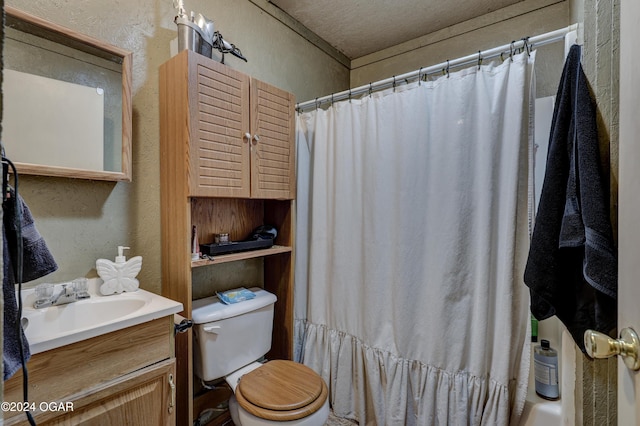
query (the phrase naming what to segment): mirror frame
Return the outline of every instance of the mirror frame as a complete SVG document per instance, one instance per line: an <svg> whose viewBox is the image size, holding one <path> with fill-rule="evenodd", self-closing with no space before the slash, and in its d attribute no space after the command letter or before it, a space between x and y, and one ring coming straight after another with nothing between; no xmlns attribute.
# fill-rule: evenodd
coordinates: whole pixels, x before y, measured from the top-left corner
<svg viewBox="0 0 640 426"><path fill-rule="evenodd" d="M97 180L130 182L132 178L132 148L131 144L132 134L132 52L125 50L102 41L50 22L38 17L9 6L5 6L6 21L5 26L15 21L17 29L52 41L122 65L122 160L121 171L101 171L42 165L29 163L14 162L19 173L34 175L75 178Z"/></svg>

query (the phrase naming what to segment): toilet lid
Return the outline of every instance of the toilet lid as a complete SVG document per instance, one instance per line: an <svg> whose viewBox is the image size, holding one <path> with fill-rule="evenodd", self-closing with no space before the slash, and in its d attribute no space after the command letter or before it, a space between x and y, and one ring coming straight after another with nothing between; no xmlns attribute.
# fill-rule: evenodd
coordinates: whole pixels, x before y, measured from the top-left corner
<svg viewBox="0 0 640 426"><path fill-rule="evenodd" d="M247 411L261 418L283 421L301 418L309 415L321 408L325 401L328 393L325 383L320 376L308 367L291 361L279 360L273 360L256 369L242 376L235 393L239 404Z"/></svg>
<svg viewBox="0 0 640 426"><path fill-rule="evenodd" d="M318 398L322 390L322 378L308 367L295 362L280 360L272 360L261 367L243 376L238 385L245 399L254 405L270 410L292 410L306 406Z"/></svg>

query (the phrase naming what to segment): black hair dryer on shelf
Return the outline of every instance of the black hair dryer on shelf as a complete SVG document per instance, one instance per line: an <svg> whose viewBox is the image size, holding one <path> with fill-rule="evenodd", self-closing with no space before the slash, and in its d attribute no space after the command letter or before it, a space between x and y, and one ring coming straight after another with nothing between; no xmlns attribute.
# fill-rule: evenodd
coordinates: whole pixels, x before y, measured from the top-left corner
<svg viewBox="0 0 640 426"><path fill-rule="evenodd" d="M278 234L277 230L274 226L268 225L261 225L255 229L248 240L269 240L267 239L275 240Z"/></svg>

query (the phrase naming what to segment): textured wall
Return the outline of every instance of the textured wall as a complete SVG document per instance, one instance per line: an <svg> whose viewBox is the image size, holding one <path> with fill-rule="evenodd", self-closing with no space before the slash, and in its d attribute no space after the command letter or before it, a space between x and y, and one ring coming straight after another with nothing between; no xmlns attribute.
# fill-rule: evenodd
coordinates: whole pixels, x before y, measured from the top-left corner
<svg viewBox="0 0 640 426"><path fill-rule="evenodd" d="M585 25L584 36L583 67L596 100L599 139L601 147L601 158L604 170L609 170L611 215L615 235L617 235L618 188L619 96L619 49L620 43L619 1L584 0L584 19ZM577 378L577 385L581 385L583 401L577 401L576 413L582 415L582 419L576 416L576 424L600 426L617 424L617 359L592 360L578 352L579 374Z"/></svg>
<svg viewBox="0 0 640 426"><path fill-rule="evenodd" d="M171 42L178 35L173 20L176 13L171 0L100 1L96 0L7 0L6 4L47 19L52 22L105 41L133 52L133 183L116 183L44 177L21 176L20 190L35 218L37 227L46 240L60 267L59 271L45 278L57 282L81 276L95 276L95 259L100 258L114 258L118 244L131 246L128 256L143 255L143 267L139 277L143 288L159 293L161 289L160 242L159 134L158 67L171 57ZM238 46L250 62L245 63L229 55L224 59L227 65L294 93L300 101L347 89L349 72L347 68L267 12L270 5L264 0L185 0L185 6L212 19L225 38Z"/></svg>
<svg viewBox="0 0 640 426"><path fill-rule="evenodd" d="M351 87L362 86L374 81L405 73L467 55L508 43L512 40L518 40L524 37L536 35L568 26L570 23L569 2L560 0L526 0L510 7L488 14L379 52L354 60L352 64ZM555 94L564 60L562 42L541 48L537 60L536 69L538 96L542 97Z"/></svg>

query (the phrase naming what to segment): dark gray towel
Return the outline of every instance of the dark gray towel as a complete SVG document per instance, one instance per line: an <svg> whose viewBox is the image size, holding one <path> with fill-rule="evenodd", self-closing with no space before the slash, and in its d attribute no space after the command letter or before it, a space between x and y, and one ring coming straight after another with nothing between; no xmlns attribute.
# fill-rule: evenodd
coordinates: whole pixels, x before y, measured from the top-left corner
<svg viewBox="0 0 640 426"><path fill-rule="evenodd" d="M17 237L17 230L21 229L23 246L22 281L27 282L44 276L56 270L57 265L48 249L44 240L36 229L31 213L21 197L16 197L12 190L10 196L3 205L3 289L4 301L3 348L4 380L10 378L22 365L20 349L20 341L22 337L22 348L26 362L30 357L29 345L23 332L18 327L19 321L15 287L17 280L17 252L16 247ZM18 212L21 212L21 224L19 229Z"/></svg>
<svg viewBox="0 0 640 426"><path fill-rule="evenodd" d="M531 292L531 311L539 321L555 315L566 325L581 350L585 351L583 337L584 331L589 328L609 334L615 329L617 312L617 257L613 242L606 182L601 171L596 120L596 109L580 62L581 48L575 44L571 49L565 64L557 95L550 137L545 176L528 259L524 279Z"/></svg>

